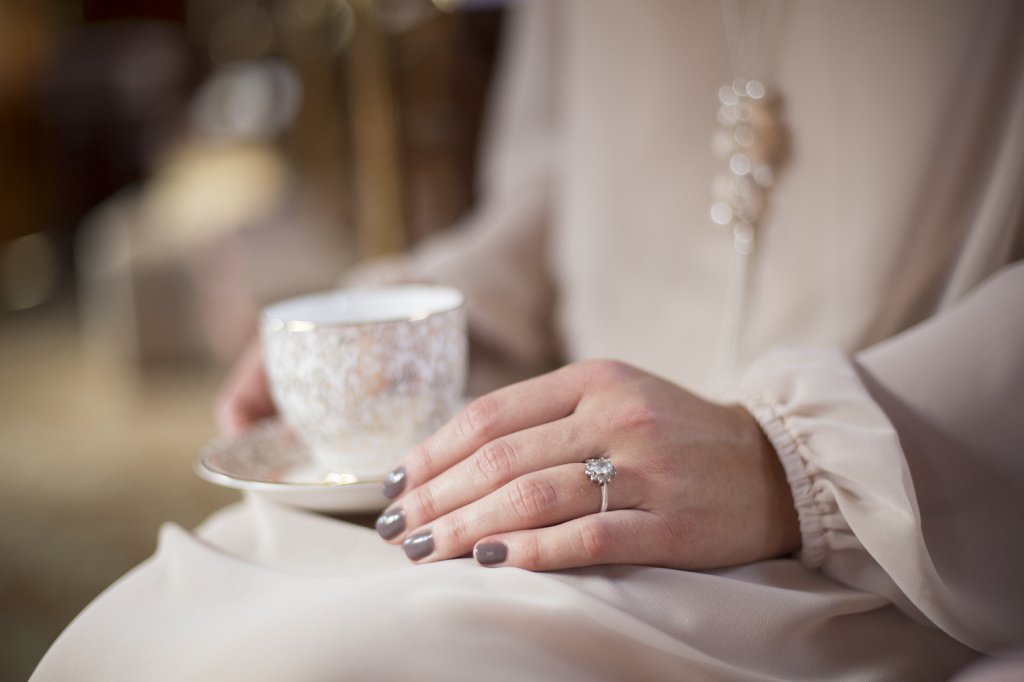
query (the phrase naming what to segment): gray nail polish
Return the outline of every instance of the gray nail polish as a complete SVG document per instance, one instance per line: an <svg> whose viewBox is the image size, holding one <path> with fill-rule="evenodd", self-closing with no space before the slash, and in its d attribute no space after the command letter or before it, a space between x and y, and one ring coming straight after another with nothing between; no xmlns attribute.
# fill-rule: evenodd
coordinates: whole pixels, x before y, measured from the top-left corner
<svg viewBox="0 0 1024 682"><path fill-rule="evenodd" d="M375 525L377 531L382 538L389 540L395 537L405 530L406 525L404 512L403 508L399 507L392 510L384 511L377 520Z"/></svg>
<svg viewBox="0 0 1024 682"><path fill-rule="evenodd" d="M474 549L474 558L482 565L492 565L499 564L505 561L507 557L508 549L504 543L501 542L479 543Z"/></svg>
<svg viewBox="0 0 1024 682"><path fill-rule="evenodd" d="M396 497L403 491L406 482L405 471L404 467L398 467L386 475L383 482L383 493L388 499L392 499Z"/></svg>
<svg viewBox="0 0 1024 682"><path fill-rule="evenodd" d="M430 555L434 550L434 545L432 533L429 529L415 533L404 540L403 547L409 559L416 561Z"/></svg>

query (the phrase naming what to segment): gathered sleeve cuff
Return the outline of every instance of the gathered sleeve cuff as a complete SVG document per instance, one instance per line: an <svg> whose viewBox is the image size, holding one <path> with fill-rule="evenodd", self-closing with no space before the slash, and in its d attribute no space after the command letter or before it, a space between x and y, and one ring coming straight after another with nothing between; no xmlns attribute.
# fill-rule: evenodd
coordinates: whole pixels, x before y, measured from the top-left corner
<svg viewBox="0 0 1024 682"><path fill-rule="evenodd" d="M852 357L831 348L780 348L761 356L745 374L737 400L753 415L775 448L786 473L798 513L803 544L799 560L846 585L884 596L912 619L940 629L978 651L997 654L1024 646L1024 544L1020 540L1020 520L1024 511L1024 420L1019 419L1024 397L1024 320L1019 313L1024 294L1024 262L1003 269L955 305L921 324Z"/></svg>
<svg viewBox="0 0 1024 682"><path fill-rule="evenodd" d="M754 416L776 451L785 470L799 517L802 542L799 558L809 568L820 569L834 552L856 553L866 551L841 510L839 499L845 499L860 506L872 498L899 513L897 517L913 516L912 499L904 489L893 490L892 500L880 500L875 480L909 479L898 468L902 458L894 429L868 395L845 355L833 349L779 349L764 356L746 373L739 402Z"/></svg>
<svg viewBox="0 0 1024 682"><path fill-rule="evenodd" d="M835 502L820 485L815 485L817 479L809 472L805 457L799 453L799 444L795 435L789 432L785 422L774 406L766 402L754 402L748 400L745 405L758 422L767 437L774 447L784 468L798 514L802 545L799 556L803 564L810 568L820 568L826 555L825 516L833 519L837 511Z"/></svg>

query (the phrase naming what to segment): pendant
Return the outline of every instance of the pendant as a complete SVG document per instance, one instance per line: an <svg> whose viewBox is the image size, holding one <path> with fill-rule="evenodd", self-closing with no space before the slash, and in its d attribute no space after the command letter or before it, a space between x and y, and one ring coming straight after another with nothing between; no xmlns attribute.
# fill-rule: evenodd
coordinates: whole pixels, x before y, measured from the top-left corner
<svg viewBox="0 0 1024 682"><path fill-rule="evenodd" d="M738 78L719 89L718 129L712 139L713 150L726 164L725 170L715 178L712 189L714 200L710 213L712 221L718 226L731 229L735 251L743 256L750 256L754 250L757 227L765 209L769 192L788 151L788 136L780 118L780 99L767 93L761 81Z"/></svg>
<svg viewBox="0 0 1024 682"><path fill-rule="evenodd" d="M722 341L712 372L712 385L723 394L734 380L743 354L742 343L752 259L755 249L758 228L765 211L769 194L788 152L788 134L781 122L779 98L769 94L760 81L737 78L732 83L719 89L718 129L712 139L714 151L724 162L725 168L714 180L712 189L714 200L709 214L716 225L731 231L735 253L730 268L724 306Z"/></svg>

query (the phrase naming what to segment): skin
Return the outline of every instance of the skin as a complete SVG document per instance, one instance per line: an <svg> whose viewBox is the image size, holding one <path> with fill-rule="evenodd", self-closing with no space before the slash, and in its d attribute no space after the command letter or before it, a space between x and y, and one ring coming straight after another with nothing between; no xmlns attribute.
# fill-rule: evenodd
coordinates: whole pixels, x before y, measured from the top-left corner
<svg viewBox="0 0 1024 682"><path fill-rule="evenodd" d="M223 435L238 436L255 423L276 414L276 408L271 397L267 377L264 369L262 347L257 337L250 342L235 366L216 402L215 415L219 430Z"/></svg>
<svg viewBox="0 0 1024 682"><path fill-rule="evenodd" d="M780 461L754 419L741 407L712 404L660 378L614 360L577 363L479 398L411 453L403 463L407 488L387 511L404 510L407 531L389 541L396 544L422 531L432 532L434 549L420 564L469 554L480 543L503 543L507 548L506 564L537 571L615 563L641 564L686 569L709 569L786 555L800 548L800 535L796 511ZM600 488L584 476L584 459L609 456L618 472L609 484L609 512L600 513Z"/></svg>
<svg viewBox="0 0 1024 682"><path fill-rule="evenodd" d="M410 453L401 465L405 472L404 488L385 513L404 512L405 530L387 541L397 545L413 534L431 533L433 550L417 564L473 554L480 544L503 543L507 549L502 565L542 571L619 562L696 570L742 564L789 554L800 548L800 531L790 489L779 459L752 416L739 406L713 404L665 380L616 361L600 360L577 363L480 397ZM217 413L223 430L230 434L273 412L257 349L248 351L227 386ZM609 485L609 512L600 513L600 487L585 477L583 460L593 457L610 457L618 472Z"/></svg>

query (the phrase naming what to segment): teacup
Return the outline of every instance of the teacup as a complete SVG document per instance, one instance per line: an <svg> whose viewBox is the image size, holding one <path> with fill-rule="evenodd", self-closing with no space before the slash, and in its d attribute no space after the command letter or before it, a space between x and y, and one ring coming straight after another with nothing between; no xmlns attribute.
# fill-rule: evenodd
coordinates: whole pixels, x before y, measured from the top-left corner
<svg viewBox="0 0 1024 682"><path fill-rule="evenodd" d="M262 312L261 328L266 369L272 396L282 418L311 449L318 461L332 472L368 479L380 478L394 467L408 451L452 416L461 405L467 369L466 319L462 293L453 288L427 285L402 285L334 291L304 296L271 305Z"/></svg>

